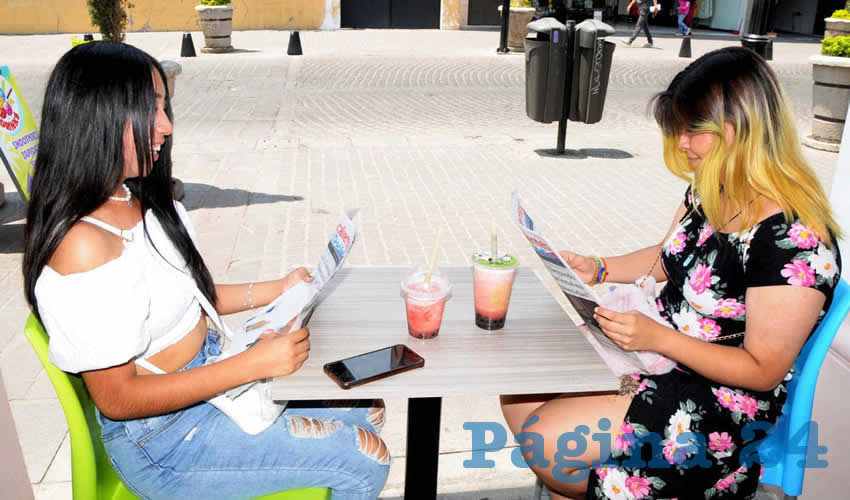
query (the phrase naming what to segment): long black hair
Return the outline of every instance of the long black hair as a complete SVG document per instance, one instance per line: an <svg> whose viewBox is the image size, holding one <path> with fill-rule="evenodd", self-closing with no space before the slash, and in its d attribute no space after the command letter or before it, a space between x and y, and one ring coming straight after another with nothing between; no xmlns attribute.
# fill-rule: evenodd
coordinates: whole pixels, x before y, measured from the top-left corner
<svg viewBox="0 0 850 500"><path fill-rule="evenodd" d="M124 132L127 121L131 124L140 177L127 180L126 184L140 201L143 215L150 209L160 222L167 236L184 259L198 287L211 303L215 303L215 287L211 276L180 218L173 203L171 177L171 136L166 137L157 161L153 161L151 146L157 104L152 72L157 71L166 87L167 83L162 66L148 54L130 45L99 41L76 46L61 57L50 75L44 97L39 146L30 192L25 233L23 268L26 299L38 317L35 284L44 267L72 226L107 201L119 186L125 166L124 149ZM165 113L172 120L170 99L165 88ZM147 227L143 221L145 235L150 240Z"/></svg>

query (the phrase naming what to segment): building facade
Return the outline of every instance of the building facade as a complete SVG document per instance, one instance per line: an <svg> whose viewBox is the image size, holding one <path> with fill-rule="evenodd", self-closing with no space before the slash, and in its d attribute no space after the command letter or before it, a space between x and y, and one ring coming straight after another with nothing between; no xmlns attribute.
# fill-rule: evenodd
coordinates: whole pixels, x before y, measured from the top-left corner
<svg viewBox="0 0 850 500"><path fill-rule="evenodd" d="M500 22L499 8L504 0L233 0L234 9L233 26L234 30L300 30L356 28L432 29L469 29L498 26ZM696 24L713 29L744 32L754 1L766 1L770 3L769 31L813 35L823 34L823 19L846 4L844 0L691 0L697 5ZM90 22L86 0L11 0L0 3L0 33L83 33L98 31ZM128 31L191 31L200 29L194 9L198 0L134 0L129 14ZM601 10L606 20L629 15L625 10L631 0L535 0L534 4L542 11L551 8L569 11L571 16L589 17ZM657 23L675 25L676 0L658 0L662 7Z"/></svg>

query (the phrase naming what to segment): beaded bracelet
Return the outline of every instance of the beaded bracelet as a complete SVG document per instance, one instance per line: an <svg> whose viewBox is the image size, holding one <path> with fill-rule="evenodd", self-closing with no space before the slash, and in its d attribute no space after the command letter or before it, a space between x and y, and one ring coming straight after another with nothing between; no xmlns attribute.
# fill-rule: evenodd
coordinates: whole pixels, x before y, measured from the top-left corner
<svg viewBox="0 0 850 500"><path fill-rule="evenodd" d="M253 311L255 307L253 303L252 294L252 289L256 281L252 280L249 284L247 290L246 299L243 305L249 307L249 309Z"/></svg>

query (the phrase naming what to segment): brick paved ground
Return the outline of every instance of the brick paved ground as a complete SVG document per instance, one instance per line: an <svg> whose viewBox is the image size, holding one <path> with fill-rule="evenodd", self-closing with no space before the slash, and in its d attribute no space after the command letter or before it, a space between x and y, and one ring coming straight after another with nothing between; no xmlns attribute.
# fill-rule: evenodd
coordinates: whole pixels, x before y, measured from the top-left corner
<svg viewBox="0 0 850 500"><path fill-rule="evenodd" d="M314 265L341 209L358 207L359 239L348 266L408 266L425 263L437 228L445 229L439 264L464 266L471 252L487 244L491 217L499 220L502 245L516 252L525 264L538 267L526 244L506 219L510 191L518 187L547 235L559 246L608 255L654 243L663 235L685 186L667 173L662 164L659 133L646 112L647 101L690 61L677 58L680 39L656 35L658 49L617 49L603 121L595 125L568 124L567 146L575 151L563 159L538 154L555 146L556 126L531 122L524 113L524 56L496 56L497 32L346 31L302 34L304 57L286 57L287 32L240 32L233 35L237 53L179 59L180 33L128 34L128 40L161 59L177 59L183 67L175 95L175 174L186 183L186 204L198 230L203 253L216 280L237 281L278 277L293 265ZM47 378L20 333L28 312L21 294L20 266L23 206L16 194L7 192L7 205L0 209L0 312L7 327L0 332L0 365L38 499L69 498L69 452L64 420ZM465 471L460 462L469 457L469 435L460 427L465 420L502 420L495 400L445 399L439 491L474 498L528 498L533 476L510 465L507 450L498 455L495 470ZM69 45L67 35L0 37L0 49L15 74L37 120L49 68ZM819 49L811 39L776 43L774 66L790 95L802 135L809 132L811 77L807 57ZM404 401L390 400L386 438L396 459L384 496L400 494L404 457ZM828 188L836 155L806 149L806 154ZM693 42L694 56L737 41L699 35ZM2 171L0 179L10 190L10 178ZM198 49L203 36L193 33Z"/></svg>

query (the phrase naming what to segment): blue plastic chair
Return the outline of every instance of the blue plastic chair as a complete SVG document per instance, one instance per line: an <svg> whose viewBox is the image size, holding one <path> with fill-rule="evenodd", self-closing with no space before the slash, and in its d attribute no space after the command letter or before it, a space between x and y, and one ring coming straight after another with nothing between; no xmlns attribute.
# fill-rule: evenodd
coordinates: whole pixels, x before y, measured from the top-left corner
<svg viewBox="0 0 850 500"><path fill-rule="evenodd" d="M814 333L804 345L795 363L795 374L787 387L787 398L782 415L773 431L761 442L758 448L759 456L767 463L761 483L780 487L787 496L795 497L801 495L806 465L806 456L809 446L809 427L818 376L825 357L842 323L850 310L850 286L845 280L840 279L834 293L833 301L826 315Z"/></svg>

